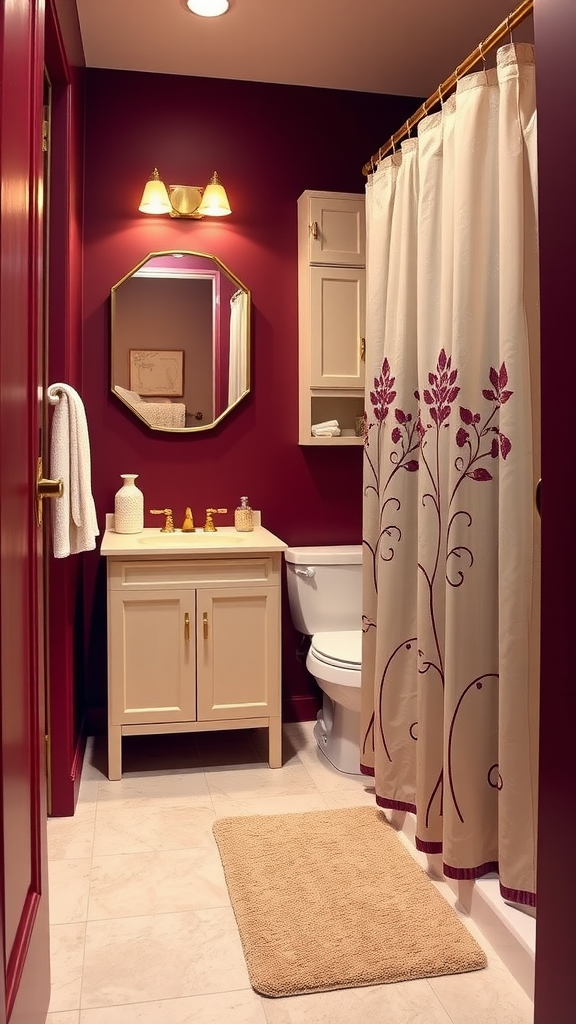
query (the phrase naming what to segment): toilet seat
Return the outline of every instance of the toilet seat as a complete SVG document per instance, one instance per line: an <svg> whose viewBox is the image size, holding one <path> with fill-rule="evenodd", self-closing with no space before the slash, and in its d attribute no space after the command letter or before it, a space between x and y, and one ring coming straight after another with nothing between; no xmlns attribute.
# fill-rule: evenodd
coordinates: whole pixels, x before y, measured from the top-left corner
<svg viewBox="0 0 576 1024"><path fill-rule="evenodd" d="M350 671L359 671L361 666L362 640L362 630L350 630L348 631L320 632L312 636L310 652L317 660L323 664Z"/></svg>

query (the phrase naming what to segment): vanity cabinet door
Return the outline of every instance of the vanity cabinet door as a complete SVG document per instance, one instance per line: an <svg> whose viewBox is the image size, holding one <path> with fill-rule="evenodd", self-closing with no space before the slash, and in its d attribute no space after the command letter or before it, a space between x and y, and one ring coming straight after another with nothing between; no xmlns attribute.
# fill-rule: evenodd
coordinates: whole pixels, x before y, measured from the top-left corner
<svg viewBox="0 0 576 1024"><path fill-rule="evenodd" d="M195 590L190 589L125 593L112 591L110 595L109 640L110 661L109 678L115 682L109 686L110 722L116 725L194 721L196 716L195 671Z"/></svg>
<svg viewBox="0 0 576 1024"><path fill-rule="evenodd" d="M280 669L280 592L278 587L255 586L250 588L202 589L197 591L197 697L198 721L226 720L280 715L280 689L278 684Z"/></svg>

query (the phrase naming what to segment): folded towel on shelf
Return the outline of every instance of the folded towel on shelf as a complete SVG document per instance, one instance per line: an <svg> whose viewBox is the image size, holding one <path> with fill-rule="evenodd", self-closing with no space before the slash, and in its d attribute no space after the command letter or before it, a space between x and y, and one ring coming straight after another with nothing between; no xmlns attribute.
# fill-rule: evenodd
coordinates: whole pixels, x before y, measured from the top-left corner
<svg viewBox="0 0 576 1024"><path fill-rule="evenodd" d="M311 429L312 436L322 437L340 436L341 432L340 427L327 427L325 428L314 426Z"/></svg>
<svg viewBox="0 0 576 1024"><path fill-rule="evenodd" d="M91 460L88 431L84 405L78 393L69 385L62 383L54 383L47 388L49 402L55 406L52 420L51 437L50 470L52 479L62 479L64 485L63 496L54 502L52 512L54 557L59 558L94 549L96 545L95 539L99 534L94 501L91 488Z"/></svg>
<svg viewBox="0 0 576 1024"><path fill-rule="evenodd" d="M319 429L339 428L339 421L336 419L332 419L313 424L311 430Z"/></svg>

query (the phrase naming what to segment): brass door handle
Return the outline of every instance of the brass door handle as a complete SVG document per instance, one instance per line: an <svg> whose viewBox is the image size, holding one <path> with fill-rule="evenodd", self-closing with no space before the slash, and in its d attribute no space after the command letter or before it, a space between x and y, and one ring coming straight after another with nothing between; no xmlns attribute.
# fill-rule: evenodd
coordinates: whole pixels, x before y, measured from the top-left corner
<svg viewBox="0 0 576 1024"><path fill-rule="evenodd" d="M203 613L203 636L206 641L208 638L208 615L207 613Z"/></svg>
<svg viewBox="0 0 576 1024"><path fill-rule="evenodd" d="M62 479L56 480L47 479L43 477L43 468L42 459L40 456L37 461L36 488L36 494L35 498L36 504L36 517L38 525L42 525L42 503L44 498L59 498L63 496L64 488L64 484Z"/></svg>
<svg viewBox="0 0 576 1024"><path fill-rule="evenodd" d="M185 613L184 618L184 635L185 641L190 641L190 617L189 613Z"/></svg>

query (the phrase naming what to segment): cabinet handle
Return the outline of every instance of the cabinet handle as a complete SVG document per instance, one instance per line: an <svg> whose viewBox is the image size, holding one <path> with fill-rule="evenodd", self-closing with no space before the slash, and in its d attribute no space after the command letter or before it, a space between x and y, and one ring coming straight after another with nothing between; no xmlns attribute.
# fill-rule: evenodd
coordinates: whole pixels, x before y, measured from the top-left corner
<svg viewBox="0 0 576 1024"><path fill-rule="evenodd" d="M184 618L184 635L185 641L190 641L190 618L189 613L185 613Z"/></svg>
<svg viewBox="0 0 576 1024"><path fill-rule="evenodd" d="M311 227L311 231L313 240L317 240L318 238L318 225L317 221L313 221Z"/></svg>
<svg viewBox="0 0 576 1024"><path fill-rule="evenodd" d="M360 340L360 357L363 362L365 359L365 354L366 346L365 339L363 336Z"/></svg>
<svg viewBox="0 0 576 1024"><path fill-rule="evenodd" d="M207 613L203 613L203 636L206 641L208 638L208 615Z"/></svg>

